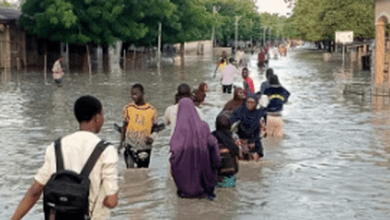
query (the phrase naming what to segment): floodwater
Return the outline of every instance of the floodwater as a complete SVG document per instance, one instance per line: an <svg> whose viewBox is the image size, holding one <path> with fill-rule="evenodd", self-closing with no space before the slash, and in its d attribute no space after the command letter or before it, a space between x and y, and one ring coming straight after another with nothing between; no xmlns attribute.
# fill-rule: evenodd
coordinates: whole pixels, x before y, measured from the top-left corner
<svg viewBox="0 0 390 220"><path fill-rule="evenodd" d="M344 84L352 82L366 83L369 90L370 74L356 70L353 66L343 68L341 62L336 61L324 63L320 52L308 49L292 49L287 56L270 62L281 82L292 94L283 114L285 125L285 137L281 139L271 138L264 139L265 155L261 162L241 162L236 188L216 188L216 201L177 198L175 185L168 177L167 167L170 129L164 130L154 144L150 170L126 170L122 155L119 162L120 176L120 204L113 210L111 219L134 219L138 220L159 219L228 219L276 219L324 220L335 219L390 219L390 99L385 97L374 98L343 93ZM55 139L78 129L72 108L75 100L81 95L92 94L103 102L106 120L100 136L117 146L120 135L114 130L113 123L121 123L121 113L123 106L131 100L130 91L132 84L139 82L145 86L146 99L158 109L160 117L173 101L176 87L184 81L195 88L201 81L207 81L210 90L205 101L211 105L201 108L207 122L214 130L214 119L224 104L232 97L222 93L218 78L213 78L213 72L218 55L186 56L183 61L177 58L173 64L165 66L160 72L153 70L140 70L109 74L97 73L92 75L73 73L66 75L63 87L58 88L49 80L45 85L43 74L39 72L24 72L2 75L0 87L0 207L1 219L9 219L31 182L38 168L42 165L45 148ZM249 55L250 63L249 69L257 90L265 75L256 68L256 55ZM30 220L43 219L41 199L24 219ZM243 83L238 80L237 85Z"/></svg>

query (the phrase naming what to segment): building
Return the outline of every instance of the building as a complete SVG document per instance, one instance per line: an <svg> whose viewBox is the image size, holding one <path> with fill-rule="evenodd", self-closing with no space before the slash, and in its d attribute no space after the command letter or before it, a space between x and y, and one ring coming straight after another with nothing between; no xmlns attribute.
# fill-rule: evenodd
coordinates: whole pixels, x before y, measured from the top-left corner
<svg viewBox="0 0 390 220"><path fill-rule="evenodd" d="M26 46L26 34L22 29L18 27L18 20L21 14L21 11L12 8L4 7L0 7L0 67L3 71L3 69L19 68L27 65Z"/></svg>
<svg viewBox="0 0 390 220"><path fill-rule="evenodd" d="M382 85L386 79L390 85L389 71L390 69L390 53L389 32L390 10L390 0L376 0L375 15L376 36L375 43L375 69L374 76L376 85Z"/></svg>

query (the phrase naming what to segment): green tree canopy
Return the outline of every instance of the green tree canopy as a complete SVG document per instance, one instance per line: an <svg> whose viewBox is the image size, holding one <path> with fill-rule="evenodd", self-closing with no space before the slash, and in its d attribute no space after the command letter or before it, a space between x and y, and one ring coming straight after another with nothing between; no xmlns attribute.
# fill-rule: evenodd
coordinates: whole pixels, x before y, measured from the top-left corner
<svg viewBox="0 0 390 220"><path fill-rule="evenodd" d="M167 17L174 9L174 5L167 0L150 0L146 1L138 0L28 0L22 7L22 16L19 21L20 25L30 33L40 37L56 41L61 41L70 43L85 44L92 42L96 44L109 45L120 39L125 41L131 39L139 39L145 36L149 29L147 24L140 22L147 16Z"/></svg>
<svg viewBox="0 0 390 220"><path fill-rule="evenodd" d="M170 22L166 23L163 32L163 38L164 42L176 43L183 43L187 41L192 41L205 39L209 39L211 35L212 12L206 8L206 4L205 0L171 0L177 7L175 11L173 16L176 20L171 20Z"/></svg>
<svg viewBox="0 0 390 220"><path fill-rule="evenodd" d="M334 39L336 31L353 31L355 37L367 37L371 38L374 37L374 29L375 2L371 0L299 0L294 10L291 23L295 25L299 32L299 34L304 40L317 41L327 39Z"/></svg>
<svg viewBox="0 0 390 220"><path fill-rule="evenodd" d="M236 16L240 16L240 19L238 23L239 37L241 36L243 40L247 40L254 37L258 36L261 29L261 23L260 16L256 10L255 4L250 0L209 0L207 3L208 10L212 10L213 5L219 8L218 14L214 16L213 23L216 27L216 37L225 41L233 40L235 37L235 28Z"/></svg>

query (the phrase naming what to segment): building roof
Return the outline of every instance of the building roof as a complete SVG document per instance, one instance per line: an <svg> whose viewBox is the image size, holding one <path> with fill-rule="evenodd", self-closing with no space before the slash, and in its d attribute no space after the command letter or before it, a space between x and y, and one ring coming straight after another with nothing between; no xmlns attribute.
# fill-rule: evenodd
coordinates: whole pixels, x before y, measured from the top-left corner
<svg viewBox="0 0 390 220"><path fill-rule="evenodd" d="M21 15L22 14L20 10L14 8L8 7L0 7L0 21L14 21L18 20Z"/></svg>

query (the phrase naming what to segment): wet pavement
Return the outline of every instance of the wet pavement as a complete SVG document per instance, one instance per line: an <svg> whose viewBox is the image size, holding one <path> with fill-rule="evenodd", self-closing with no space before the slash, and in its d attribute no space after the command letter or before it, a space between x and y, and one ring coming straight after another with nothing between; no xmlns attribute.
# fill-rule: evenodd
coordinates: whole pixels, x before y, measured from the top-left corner
<svg viewBox="0 0 390 220"><path fill-rule="evenodd" d="M283 86L292 93L283 113L285 125L285 138L264 138L265 156L261 162L241 162L235 189L216 189L216 201L181 199L177 197L174 182L168 178L167 167L170 129L163 130L154 145L150 170L126 170L123 159L119 160L120 178L120 204L112 213L112 219L246 219L298 219L302 220L357 219L390 219L390 116L390 98L342 94L345 83L370 83L370 73L357 70L352 64L342 68L341 61L323 62L321 53L315 49L291 49L287 57L270 61L270 65L278 76ZM42 165L45 148L55 139L79 129L73 114L73 103L81 95L90 94L99 98L103 103L106 119L100 136L117 146L120 135L114 130L113 123L121 123L122 107L131 101L130 88L137 81L145 86L146 100L156 107L161 117L166 107L173 104L175 91L180 83L185 82L195 88L202 81L208 82L210 90L206 98L207 105L202 108L206 123L214 130L214 121L224 104L232 96L221 93L221 86L218 78L212 78L218 55L188 55L182 60L176 58L174 64L165 66L160 72L152 69L134 70L125 73L93 74L67 73L62 88L58 88L49 80L45 85L43 74L39 72L21 72L1 77L0 92L0 189L1 220L9 218L31 183L38 168ZM250 65L249 70L257 91L265 75L256 67L256 55L249 55ZM41 199L24 219L30 220L43 219ZM237 80L236 85L241 85L243 81Z"/></svg>

